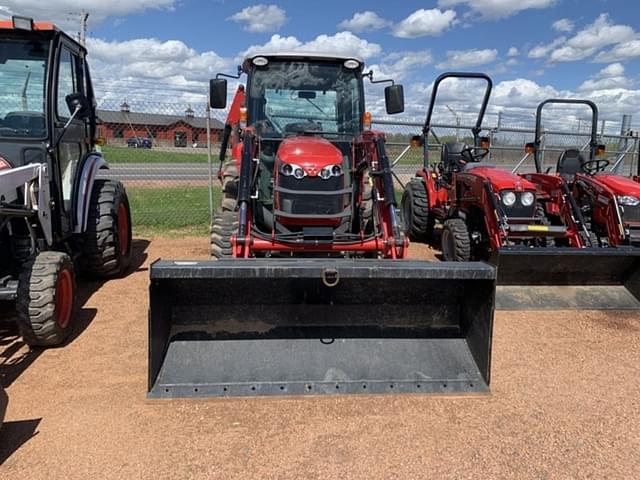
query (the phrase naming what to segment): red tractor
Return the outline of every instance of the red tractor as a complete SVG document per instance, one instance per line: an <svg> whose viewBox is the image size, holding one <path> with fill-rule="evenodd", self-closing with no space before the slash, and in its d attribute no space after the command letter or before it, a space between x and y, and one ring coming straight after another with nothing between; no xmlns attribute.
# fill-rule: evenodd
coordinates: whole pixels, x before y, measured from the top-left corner
<svg viewBox="0 0 640 480"><path fill-rule="evenodd" d="M527 307L550 308L557 306L574 307L579 304L597 309L587 291L572 297L556 296L552 286L582 285L586 283L597 285L619 284L627 281L625 274L628 270L623 264L630 259L624 254L613 254L592 246L589 226L563 177L544 174L533 178L519 175L494 166L480 163L488 155L489 139L480 136L483 119L492 89L492 81L487 75L479 73L444 73L435 80L422 137L425 165L406 186L402 201L402 210L407 235L414 240L433 241L435 224L442 225L440 242L443 259L456 261L487 260L498 265L498 285L509 286L498 290L497 304L499 308ZM476 122L472 130L473 144L447 143L442 145L440 162L430 165L427 137L433 133L431 123L439 86L442 81L450 78L484 80L486 86ZM600 275L589 271L589 265L598 264ZM640 295L640 289L633 297L633 307L640 307L635 297ZM603 303L617 303L610 294ZM532 285L544 286L547 290L533 290Z"/></svg>
<svg viewBox="0 0 640 480"><path fill-rule="evenodd" d="M365 112L364 80L373 78L360 59L313 53L256 54L245 59L236 77L246 73L246 87L239 88L230 108L221 154L223 190L220 214L215 217L212 228L212 261L162 261L151 266L149 393L150 397L306 394L487 391L496 269L482 263L435 263L405 260L408 242L400 225L384 134L370 129L371 116ZM227 80L218 77L210 83L210 105L214 108L226 108ZM385 89L386 112L391 114L403 111L403 87L393 84ZM224 156L230 141L232 158Z"/></svg>
<svg viewBox="0 0 640 480"><path fill-rule="evenodd" d="M524 178L538 184L542 190L549 192L554 190L553 184L562 179L567 183L580 209L594 245L617 247L624 245L640 246L640 185L637 181L606 171L609 161L601 156L605 150L604 145L600 145L597 138L598 110L594 103L587 100L565 99L550 99L541 103L537 108L535 138L534 142L527 145L527 149L534 153L535 164L537 173L523 175ZM592 111L591 135L589 145L589 153L586 159L579 149L568 149L562 152L557 163L555 175L541 174L542 168L540 147L542 134L541 121L543 108L550 104L587 105Z"/></svg>

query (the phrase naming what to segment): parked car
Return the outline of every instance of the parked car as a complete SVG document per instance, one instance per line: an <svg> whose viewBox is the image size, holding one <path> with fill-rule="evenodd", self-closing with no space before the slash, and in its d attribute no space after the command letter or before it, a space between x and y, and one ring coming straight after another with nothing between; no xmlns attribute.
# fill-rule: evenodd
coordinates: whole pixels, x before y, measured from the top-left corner
<svg viewBox="0 0 640 480"><path fill-rule="evenodd" d="M132 137L127 139L127 146L133 148L148 148L148 149L152 148L152 140L148 138L144 137Z"/></svg>

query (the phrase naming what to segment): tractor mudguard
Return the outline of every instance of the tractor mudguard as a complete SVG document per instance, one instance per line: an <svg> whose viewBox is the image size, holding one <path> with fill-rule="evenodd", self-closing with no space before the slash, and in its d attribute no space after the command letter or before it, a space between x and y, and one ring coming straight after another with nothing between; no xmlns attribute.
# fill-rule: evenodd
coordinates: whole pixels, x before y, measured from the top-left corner
<svg viewBox="0 0 640 480"><path fill-rule="evenodd" d="M631 247L607 248L548 248L506 247L500 249L492 261L498 268L498 286L496 292L496 308L500 310L556 310L560 309L617 310L640 309L640 249Z"/></svg>
<svg viewBox="0 0 640 480"><path fill-rule="evenodd" d="M350 394L488 392L496 270L488 264L471 262L442 263L357 259L275 259L271 258L183 262L158 260L150 267L149 366L148 397L153 398L224 396Z"/></svg>
<svg viewBox="0 0 640 480"><path fill-rule="evenodd" d="M95 180L99 170L109 168L103 156L96 152L90 152L82 161L80 165L80 174L76 175L73 190L72 210L74 211L74 233L83 233L86 229L89 211L91 197Z"/></svg>

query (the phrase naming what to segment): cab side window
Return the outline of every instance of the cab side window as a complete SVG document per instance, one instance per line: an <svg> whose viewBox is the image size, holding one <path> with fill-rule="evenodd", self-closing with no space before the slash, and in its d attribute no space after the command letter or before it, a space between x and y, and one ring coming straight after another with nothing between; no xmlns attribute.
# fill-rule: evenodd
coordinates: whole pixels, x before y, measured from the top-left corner
<svg viewBox="0 0 640 480"><path fill-rule="evenodd" d="M69 50L63 47L60 56L60 61L58 73L57 100L57 117L60 119L68 119L70 115L69 109L66 103L66 96L70 94L78 91L76 65L75 58Z"/></svg>

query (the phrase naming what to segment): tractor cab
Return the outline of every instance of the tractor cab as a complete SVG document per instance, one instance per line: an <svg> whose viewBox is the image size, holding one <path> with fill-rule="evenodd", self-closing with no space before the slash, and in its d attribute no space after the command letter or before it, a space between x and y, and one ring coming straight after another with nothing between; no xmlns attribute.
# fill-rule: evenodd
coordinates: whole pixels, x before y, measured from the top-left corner
<svg viewBox="0 0 640 480"><path fill-rule="evenodd" d="M53 223L54 235L59 238L68 237L78 227L74 213L74 190L77 186L82 162L94 148L95 136L95 101L84 47L50 23L34 22L29 18L14 17L10 20L0 22L0 75L2 82L0 89L0 167L5 168L14 168L36 163L47 163L52 177Z"/></svg>
<svg viewBox="0 0 640 480"><path fill-rule="evenodd" d="M344 242L375 236L376 227L372 207L364 198L372 199L367 162L380 153L382 134L370 131L371 117L365 110L363 81L366 77L374 83L371 71L364 74L364 64L361 59L328 55L291 53L274 55L263 54L246 57L234 79L246 74L246 86L239 87L230 109L227 130L232 143L232 159L226 160L226 138L221 149L221 170L227 210L234 211L240 196L249 196L247 204L251 204L253 232L260 237L300 243L330 244L334 241ZM211 105L215 108L226 108L228 75L219 74L211 83ZM392 84L385 88L385 104L388 115L403 111L403 88L388 80ZM243 174L242 155L250 155L254 164ZM384 180L390 185L384 186L379 175L378 189L392 191L392 179ZM250 137L251 145L244 143Z"/></svg>

